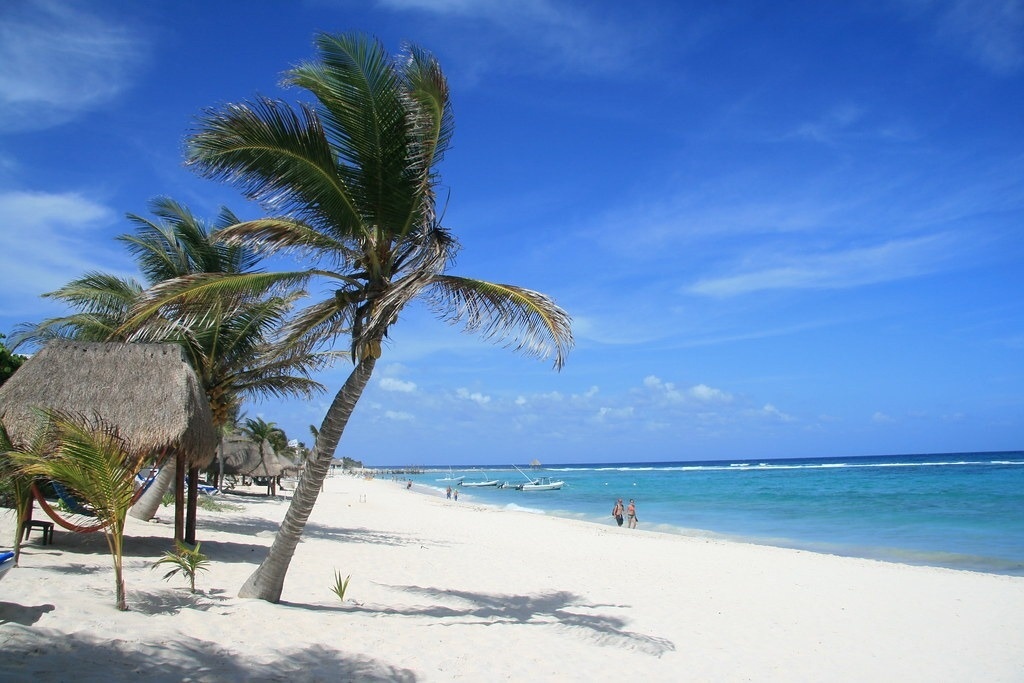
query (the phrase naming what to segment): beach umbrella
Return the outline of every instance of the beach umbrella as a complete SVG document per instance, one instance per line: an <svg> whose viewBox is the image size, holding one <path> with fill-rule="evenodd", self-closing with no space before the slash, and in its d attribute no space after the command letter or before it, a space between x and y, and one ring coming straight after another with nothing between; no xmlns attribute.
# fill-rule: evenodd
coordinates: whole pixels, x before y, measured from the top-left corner
<svg viewBox="0 0 1024 683"><path fill-rule="evenodd" d="M290 463L277 456L269 442L264 440L262 446L262 459L260 452L260 444L243 435L235 433L225 436L223 444L224 466L224 473L228 475L252 477L278 477Z"/></svg>
<svg viewBox="0 0 1024 683"><path fill-rule="evenodd" d="M541 466L541 462L537 459L533 459L530 463L530 466L534 468L538 468Z"/></svg>

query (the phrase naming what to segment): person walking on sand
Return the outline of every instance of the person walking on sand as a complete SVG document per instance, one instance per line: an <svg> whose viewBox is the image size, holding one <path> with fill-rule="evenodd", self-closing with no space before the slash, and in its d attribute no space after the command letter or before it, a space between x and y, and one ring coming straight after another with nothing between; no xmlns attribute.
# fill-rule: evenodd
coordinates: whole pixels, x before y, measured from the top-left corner
<svg viewBox="0 0 1024 683"><path fill-rule="evenodd" d="M634 500L631 498L627 510L628 524L628 528L634 529L638 527L637 526L638 519L636 515L636 508Z"/></svg>
<svg viewBox="0 0 1024 683"><path fill-rule="evenodd" d="M612 515L620 528L623 524L624 518L624 507L622 499L618 499L614 506L613 505Z"/></svg>
<svg viewBox="0 0 1024 683"><path fill-rule="evenodd" d="M446 498L450 500L452 497L452 488L449 486L446 491Z"/></svg>

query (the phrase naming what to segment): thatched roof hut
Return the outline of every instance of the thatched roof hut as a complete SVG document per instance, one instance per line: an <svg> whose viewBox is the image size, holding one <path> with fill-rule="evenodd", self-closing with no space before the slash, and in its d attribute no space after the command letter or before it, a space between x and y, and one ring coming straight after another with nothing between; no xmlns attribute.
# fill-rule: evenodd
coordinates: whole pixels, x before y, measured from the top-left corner
<svg viewBox="0 0 1024 683"><path fill-rule="evenodd" d="M158 452L168 449L178 449L190 464L202 467L213 460L217 441L208 400L196 374L187 361L182 348L174 344L136 344L53 341L23 364L0 388L0 418L14 441L30 440L40 422L39 408L52 409L99 418L118 427L120 433L136 447Z"/></svg>
<svg viewBox="0 0 1024 683"><path fill-rule="evenodd" d="M224 455L224 473L228 475L255 477L276 477L281 475L283 471L290 463L278 457L268 441L263 441L263 456L260 455L260 445L242 434L231 434L224 437L223 443Z"/></svg>

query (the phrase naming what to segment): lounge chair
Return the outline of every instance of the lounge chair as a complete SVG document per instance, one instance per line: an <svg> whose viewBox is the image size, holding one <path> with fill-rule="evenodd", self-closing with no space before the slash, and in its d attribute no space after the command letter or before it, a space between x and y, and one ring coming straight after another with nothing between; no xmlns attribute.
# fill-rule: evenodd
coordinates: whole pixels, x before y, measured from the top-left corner
<svg viewBox="0 0 1024 683"><path fill-rule="evenodd" d="M8 551L0 553L0 578L2 578L14 565L15 552L11 551Z"/></svg>

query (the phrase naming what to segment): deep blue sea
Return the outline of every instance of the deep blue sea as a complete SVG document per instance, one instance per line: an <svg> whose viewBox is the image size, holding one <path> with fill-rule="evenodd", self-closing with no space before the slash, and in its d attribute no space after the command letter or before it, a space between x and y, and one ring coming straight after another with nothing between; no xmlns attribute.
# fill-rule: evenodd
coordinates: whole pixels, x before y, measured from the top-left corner
<svg viewBox="0 0 1024 683"><path fill-rule="evenodd" d="M706 537L714 537L865 558L1024 576L1024 452L1014 452L836 458L551 465L530 472L566 482L562 490L529 492L490 488L460 489L460 499L613 525L611 511L615 498L635 499L641 529ZM453 469L469 481L487 478L518 483L525 477L513 468L485 466ZM448 468L437 467L415 475L400 475L418 484L443 490L446 485L436 480L448 475Z"/></svg>

